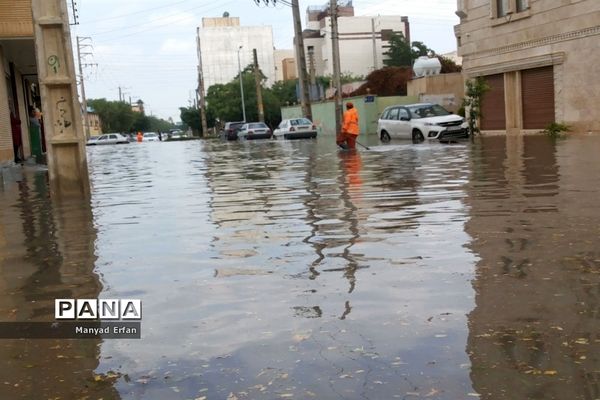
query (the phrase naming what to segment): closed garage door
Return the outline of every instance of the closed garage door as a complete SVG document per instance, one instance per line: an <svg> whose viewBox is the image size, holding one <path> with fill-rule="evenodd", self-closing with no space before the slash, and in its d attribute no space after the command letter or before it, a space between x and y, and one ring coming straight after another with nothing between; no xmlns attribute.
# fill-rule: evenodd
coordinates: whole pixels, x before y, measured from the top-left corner
<svg viewBox="0 0 600 400"><path fill-rule="evenodd" d="M495 75L485 76L485 80L490 89L483 95L481 109L482 114L481 123L481 130L506 130L505 109L504 75L502 74Z"/></svg>
<svg viewBox="0 0 600 400"><path fill-rule="evenodd" d="M526 70L521 71L522 92L523 114L523 127L526 129L542 129L555 120L554 93L554 85L553 66Z"/></svg>

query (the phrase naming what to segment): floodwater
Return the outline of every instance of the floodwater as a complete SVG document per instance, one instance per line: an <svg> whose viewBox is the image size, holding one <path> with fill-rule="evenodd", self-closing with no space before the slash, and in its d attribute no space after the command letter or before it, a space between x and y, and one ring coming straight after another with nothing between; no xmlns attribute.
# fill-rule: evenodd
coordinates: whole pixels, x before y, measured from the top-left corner
<svg viewBox="0 0 600 400"><path fill-rule="evenodd" d="M455 145L394 142L353 153L338 152L330 137L304 141L136 143L87 149L92 185L92 204L50 198L45 173L27 170L6 175L0 186L0 321L53 321L55 298L140 298L143 303L142 340L0 340L0 399L453 399L600 399L600 137L579 136L557 141L541 137L492 137Z"/></svg>

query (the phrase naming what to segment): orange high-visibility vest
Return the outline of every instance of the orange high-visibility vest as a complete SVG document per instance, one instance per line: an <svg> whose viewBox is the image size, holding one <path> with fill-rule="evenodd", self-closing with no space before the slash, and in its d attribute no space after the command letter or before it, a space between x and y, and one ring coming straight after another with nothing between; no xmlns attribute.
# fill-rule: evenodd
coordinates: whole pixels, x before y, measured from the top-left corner
<svg viewBox="0 0 600 400"><path fill-rule="evenodd" d="M359 135L359 118L357 110L355 108L351 108L344 113L343 124L342 132L354 135Z"/></svg>

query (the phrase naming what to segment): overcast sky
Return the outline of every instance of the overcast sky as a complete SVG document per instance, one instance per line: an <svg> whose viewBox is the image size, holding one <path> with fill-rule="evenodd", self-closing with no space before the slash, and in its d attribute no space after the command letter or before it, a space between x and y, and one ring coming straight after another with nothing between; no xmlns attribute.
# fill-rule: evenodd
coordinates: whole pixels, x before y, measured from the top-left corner
<svg viewBox="0 0 600 400"><path fill-rule="evenodd" d="M197 60L195 45L196 27L200 25L202 17L220 17L227 10L231 16L239 16L243 25L272 25L275 47L281 49L291 49L293 36L292 12L290 8L282 5L272 6L257 6L254 0L103 0L77 0L79 25L72 27L73 43L76 36L89 36L93 45L93 55L85 58L84 62L99 65L86 67L84 71L87 98L118 99L120 86L126 98L135 101L140 98L145 102L147 112L163 118L171 117L176 121L180 120L178 107L188 105L197 84L196 68ZM456 0L354 0L355 15L406 15L410 19L412 40L422 41L439 53L454 51L457 47L452 27L460 21L455 15ZM326 5L327 0L314 1L300 0L300 6L303 19L307 5Z"/></svg>

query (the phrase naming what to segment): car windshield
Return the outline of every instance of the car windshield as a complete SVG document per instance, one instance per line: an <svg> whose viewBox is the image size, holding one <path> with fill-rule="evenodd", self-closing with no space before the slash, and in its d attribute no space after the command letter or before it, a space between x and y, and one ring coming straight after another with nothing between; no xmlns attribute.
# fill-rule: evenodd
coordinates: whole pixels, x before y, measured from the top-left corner
<svg viewBox="0 0 600 400"><path fill-rule="evenodd" d="M424 105L407 107L410 111L412 118L416 119L434 117L450 115L451 113L449 112L441 106L436 104L431 105Z"/></svg>
<svg viewBox="0 0 600 400"><path fill-rule="evenodd" d="M305 118L299 118L301 119L297 119L291 120L291 124L294 126L301 125L310 125L312 124L311 121Z"/></svg>
<svg viewBox="0 0 600 400"><path fill-rule="evenodd" d="M155 137L158 135L155 133L146 133L144 136L148 138L151 137Z"/></svg>
<svg viewBox="0 0 600 400"><path fill-rule="evenodd" d="M267 126L263 123L252 123L254 124L249 124L248 128L251 129L256 129L267 128Z"/></svg>

